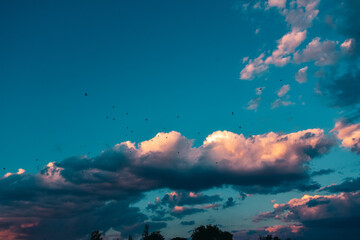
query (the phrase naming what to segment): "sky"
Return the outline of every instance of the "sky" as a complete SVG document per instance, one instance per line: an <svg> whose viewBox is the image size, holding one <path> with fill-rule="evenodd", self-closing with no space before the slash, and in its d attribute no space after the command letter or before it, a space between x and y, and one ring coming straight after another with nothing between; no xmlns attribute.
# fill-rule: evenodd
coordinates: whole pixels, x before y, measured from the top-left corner
<svg viewBox="0 0 360 240"><path fill-rule="evenodd" d="M199 225L216 224L223 230L231 232L235 239L258 239L259 235L273 234L282 238L311 239L328 239L349 238L360 234L360 120L360 19L360 2L356 0L298 0L146 1L142 0L106 1L0 1L0 8L0 225L0 239L18 240L39 239L88 239L92 230L101 230L105 240L134 238L139 239L146 223L152 231L160 230L167 240L176 237L190 237L192 230Z"/></svg>

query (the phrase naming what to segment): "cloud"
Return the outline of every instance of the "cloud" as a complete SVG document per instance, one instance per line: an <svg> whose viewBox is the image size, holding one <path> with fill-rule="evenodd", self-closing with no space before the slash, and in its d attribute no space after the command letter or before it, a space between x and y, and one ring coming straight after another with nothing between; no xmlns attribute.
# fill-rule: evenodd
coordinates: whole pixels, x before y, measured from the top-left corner
<svg viewBox="0 0 360 240"><path fill-rule="evenodd" d="M278 97L281 97L285 95L290 89L290 85L283 85L277 93Z"/></svg>
<svg viewBox="0 0 360 240"><path fill-rule="evenodd" d="M339 56L339 52L337 49L336 43L333 41L325 41L321 42L320 38L316 37L307 45L305 49L301 51L297 51L294 55L294 61L297 63L301 63L306 62L315 61L315 65L320 66L333 65L337 63L338 61Z"/></svg>
<svg viewBox="0 0 360 240"><path fill-rule="evenodd" d="M262 98L259 96L260 97L256 97L250 100L248 104L248 107L245 109L249 110L252 110L257 111L258 108L260 104Z"/></svg>
<svg viewBox="0 0 360 240"><path fill-rule="evenodd" d="M228 208L236 205L236 203L232 197L229 197L227 201L223 204L223 208Z"/></svg>
<svg viewBox="0 0 360 240"><path fill-rule="evenodd" d="M347 39L340 45L341 49L344 53L352 55L353 54L354 54L356 46L356 40L352 38L348 38L350 39Z"/></svg>
<svg viewBox="0 0 360 240"><path fill-rule="evenodd" d="M20 170L19 168L17 173L11 173L9 172L4 175L4 177L8 177L16 174L19 175L26 173L25 172L25 170L20 168Z"/></svg>
<svg viewBox="0 0 360 240"><path fill-rule="evenodd" d="M0 178L0 211L3 215L0 219L0 234L12 234L18 239L36 239L46 237L56 240L71 236L72 239L84 238L95 229L106 231L111 228L124 234L140 233L146 221L157 230L167 225L163 222L149 222L147 216L131 205L143 198L143 192L164 188L188 190L181 197L167 201L172 207L170 215L178 218L206 210L221 207L217 202L220 197L198 194L196 190L207 189L226 184L244 186L250 191L272 191L274 187L280 188L285 184L288 191L292 183L296 184L309 179L307 164L315 158L326 154L335 142L320 129L309 129L302 131L286 134L272 132L247 138L241 135L226 131L217 131L208 136L200 147L193 147L193 142L177 132L159 133L152 139L137 144L130 142L123 142L103 151L97 157L72 157L59 162L51 162L38 174L16 174ZM121 215L117 210L122 209ZM63 231L56 231L60 227Z"/></svg>
<svg viewBox="0 0 360 240"><path fill-rule="evenodd" d="M286 4L286 0L268 0L268 4L271 8L272 7L284 8Z"/></svg>
<svg viewBox="0 0 360 240"><path fill-rule="evenodd" d="M260 227L256 229L246 230L242 230L234 231L234 239L239 239L258 240L260 235L264 237L268 235L270 235L278 237L281 239L290 239L288 238L294 239L292 238L297 239L297 238L302 236L305 230L304 226L300 224L286 224L282 225L279 225Z"/></svg>
<svg viewBox="0 0 360 240"><path fill-rule="evenodd" d="M346 179L343 183L339 184L333 184L329 186L321 188L322 191L326 191L331 193L346 192L352 192L359 191L360 189L360 178L354 178L356 179L350 178L348 179Z"/></svg>
<svg viewBox="0 0 360 240"><path fill-rule="evenodd" d="M358 57L360 52L360 48L357 47L357 45L360 41L360 34L358 30L360 28L359 13L358 9L360 8L360 2L355 0L344 0L341 4L337 5L338 9L335 16L336 20L335 25L335 29L348 38L343 44L343 49L348 49L353 51L349 52L355 56L353 57Z"/></svg>
<svg viewBox="0 0 360 240"><path fill-rule="evenodd" d="M249 62L240 73L240 79L246 80L250 80L254 78L254 76L268 70L270 65L274 65L280 67L284 66L291 62L292 56L297 48L306 40L307 30L311 25L313 20L318 14L318 5L321 0L302 0L294 1L289 4L289 8L286 8L286 1L282 0L268 0L268 7L277 7L281 10L279 12L285 17L285 21L291 26L291 30L277 41L277 48L272 51L271 55L265 58L265 54L263 52L258 58L249 61ZM304 56L299 54L301 53L297 51L296 62L300 62L311 57L311 50L306 50ZM330 42L325 42L320 50L328 50L330 47ZM325 64L334 58L327 58L327 61L321 59L316 62L319 64ZM322 57L324 57L323 53Z"/></svg>
<svg viewBox="0 0 360 240"><path fill-rule="evenodd" d="M268 65L264 63L263 57L264 59L264 55L263 53L259 55L259 57L253 60L250 59L248 63L240 73L240 79L245 80L250 80L252 79L254 74L258 74L263 72L267 70L268 69Z"/></svg>
<svg viewBox="0 0 360 240"><path fill-rule="evenodd" d="M349 148L351 149L351 151L355 152L360 155L360 123L356 124L345 123L344 121L337 121L335 125L334 129L330 130L333 132L336 132L336 136L342 141L342 147Z"/></svg>
<svg viewBox="0 0 360 240"><path fill-rule="evenodd" d="M165 194L165 195L161 200L161 204L171 206L175 206L175 205L179 206L190 205L205 204L218 202L223 200L222 199L219 195L212 195L210 196L205 194L192 192L180 191L173 191L173 192Z"/></svg>
<svg viewBox="0 0 360 240"><path fill-rule="evenodd" d="M272 103L271 108L272 109L273 109L283 106L288 106L296 104L290 101L285 101L279 98L277 99Z"/></svg>
<svg viewBox="0 0 360 240"><path fill-rule="evenodd" d="M160 199L158 196L155 200L155 203L151 203L149 202L146 208L148 210L155 214L151 219L157 219L161 220L168 219L170 215L177 217L182 217L186 215L193 214L210 208L217 207L216 201L217 202L224 200L218 195L211 195L211 196L198 192L199 193L184 191L172 191L174 192L167 193Z"/></svg>
<svg viewBox="0 0 360 240"><path fill-rule="evenodd" d="M181 221L181 225L190 226L194 225L195 223L195 221L193 220L191 221Z"/></svg>
<svg viewBox="0 0 360 240"><path fill-rule="evenodd" d="M306 39L306 30L302 31L298 31L297 29L293 29L292 31L284 35L281 39L277 41L278 43L277 49L272 52L272 55L267 58L266 57L265 63L268 64L273 64L277 66L283 66L290 62L291 57L290 54L294 52L297 47Z"/></svg>
<svg viewBox="0 0 360 240"><path fill-rule="evenodd" d="M286 222L296 222L304 226L307 230L307 235L303 235L305 239L316 239L316 234L318 238L320 233L327 239L337 239L340 235L349 236L355 236L354 233L359 233L358 224L360 220L360 192L350 192L348 193L344 193L329 195L314 195L316 196L304 195L301 199L296 198L292 199L287 203L283 204L274 204L274 210L269 212L259 214L254 219L256 222L268 219L277 219Z"/></svg>
<svg viewBox="0 0 360 240"><path fill-rule="evenodd" d="M335 172L335 170L333 169L320 169L322 170L312 172L311 175L312 176L318 176L327 175Z"/></svg>
<svg viewBox="0 0 360 240"><path fill-rule="evenodd" d="M360 94L358 94L360 87L360 71L346 73L339 77L334 78L330 77L325 81L321 81L319 85L319 89L321 92L323 97L328 99L329 105L331 107L338 108L342 108L348 114L347 118L352 119L357 119L360 115Z"/></svg>
<svg viewBox="0 0 360 240"><path fill-rule="evenodd" d="M201 212L204 212L205 210L201 208L193 207L187 207L179 206L175 206L172 210L170 214L175 217L180 219L186 216Z"/></svg>
<svg viewBox="0 0 360 240"><path fill-rule="evenodd" d="M318 6L320 0L297 0L295 4L290 4L290 9L285 9L287 10L283 11L283 15L285 15L286 21L293 29L306 29L310 27L314 19L318 14L319 13Z"/></svg>
<svg viewBox="0 0 360 240"><path fill-rule="evenodd" d="M296 73L295 78L297 82L301 84L307 82L307 72L308 68L306 65L304 68L298 69L300 70Z"/></svg>

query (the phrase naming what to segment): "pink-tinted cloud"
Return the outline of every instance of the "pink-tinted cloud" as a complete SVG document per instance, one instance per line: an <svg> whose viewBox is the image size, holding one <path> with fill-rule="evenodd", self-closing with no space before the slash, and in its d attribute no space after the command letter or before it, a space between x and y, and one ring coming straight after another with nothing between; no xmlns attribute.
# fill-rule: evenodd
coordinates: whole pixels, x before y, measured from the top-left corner
<svg viewBox="0 0 360 240"><path fill-rule="evenodd" d="M309 181L307 164L314 158L327 153L335 142L320 129L308 129L308 130L285 134L272 132L247 138L243 135L225 131L218 131L209 135L200 147L193 147L193 141L176 132L160 133L150 140L139 143L123 142L103 151L96 157L71 157L59 163L51 162L38 174L16 174L0 178L0 210L2 219L0 219L0 232L8 230L10 226L19 226L13 232L25 239L36 239L45 236L55 240L70 236L77 238L84 237L95 228L95 222L105 231L112 227L116 230L126 234L131 226L144 222L148 218L136 208L130 206L131 203L139 200L143 192L160 188L185 189L190 190L179 199L179 190L168 194L174 198L168 203L174 208L170 215L177 218L219 206L220 197L203 195L195 190L211 188L225 184L236 185L240 187L246 186L248 191L267 193L272 192L272 187L278 187L277 191L283 192L293 189L304 189L298 186L298 182ZM65 231L58 233L55 229L60 224ZM118 215L116 209L122 209L123 213ZM164 223L160 222L157 226L164 227ZM163 200L158 199L156 205ZM30 225L36 221L38 225Z"/></svg>
<svg viewBox="0 0 360 240"><path fill-rule="evenodd" d="M343 193L330 195L305 195L301 198L295 198L284 204L274 204L274 210L264 213L262 213L254 218L256 222L268 219L277 219L286 222L291 222L296 221L308 227L321 227L325 226L329 227L333 226L338 227L337 224L343 224L343 227L348 228L354 227L353 225L349 226L345 226L351 221L356 221L360 220L360 192L351 192L347 193Z"/></svg>
<svg viewBox="0 0 360 240"><path fill-rule="evenodd" d="M289 89L290 91L290 86L288 83L287 85L283 85L279 90L277 93L278 97L281 97L288 93Z"/></svg>
<svg viewBox="0 0 360 240"><path fill-rule="evenodd" d="M350 149L358 154L360 154L360 123L356 124L348 124L343 121L337 121L335 125L334 129L330 130L333 132L336 132L337 137L342 141L342 146Z"/></svg>
<svg viewBox="0 0 360 240"><path fill-rule="evenodd" d="M353 54L355 52L356 44L356 40L353 38L348 38L350 39L346 39L340 46L342 51L347 54Z"/></svg>
<svg viewBox="0 0 360 240"><path fill-rule="evenodd" d="M284 106L284 107L293 105L296 104L290 101L283 100L280 98L276 99L271 105L271 109L274 109L279 107Z"/></svg>
<svg viewBox="0 0 360 240"><path fill-rule="evenodd" d="M248 105L246 109L248 110L252 110L256 112L260 104L262 98L259 96L260 97L256 97L252 99L248 102Z"/></svg>
<svg viewBox="0 0 360 240"><path fill-rule="evenodd" d="M295 76L295 80L299 83L301 84L307 82L307 73L308 67L306 66L303 68L299 69Z"/></svg>
<svg viewBox="0 0 360 240"><path fill-rule="evenodd" d="M317 66L333 65L333 64L337 63L339 56L339 52L337 49L336 43L333 41L329 41L329 40L321 42L320 38L316 37L307 45L305 49L301 51L297 51L294 55L294 60L296 63L300 63L314 61Z"/></svg>
<svg viewBox="0 0 360 240"><path fill-rule="evenodd" d="M286 4L286 0L268 0L268 4L271 8L272 7L284 8Z"/></svg>
<svg viewBox="0 0 360 240"><path fill-rule="evenodd" d="M268 65L264 63L263 57L264 59L264 54L260 54L256 59L252 60L250 59L248 63L240 73L240 79L245 80L251 80L254 76L254 74L258 74L263 72L267 70L268 69Z"/></svg>
<svg viewBox="0 0 360 240"><path fill-rule="evenodd" d="M302 31L299 31L295 29L290 32L286 34L279 40L278 39L278 44L277 49L272 52L272 55L267 58L266 57L265 63L268 64L273 64L277 66L283 66L287 64L291 59L291 58L290 54L294 53L295 49L306 39L306 30Z"/></svg>

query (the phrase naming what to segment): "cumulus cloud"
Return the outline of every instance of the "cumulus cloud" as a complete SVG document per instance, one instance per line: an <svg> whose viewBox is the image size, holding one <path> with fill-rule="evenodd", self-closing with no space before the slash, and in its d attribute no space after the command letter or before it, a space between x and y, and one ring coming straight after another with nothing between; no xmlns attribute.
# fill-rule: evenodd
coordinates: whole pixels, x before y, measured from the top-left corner
<svg viewBox="0 0 360 240"><path fill-rule="evenodd" d="M272 188L309 179L307 164L314 158L327 153L335 142L320 129L309 129L293 133L283 134L272 132L247 138L241 135L226 131L217 131L208 136L200 147L193 147L193 142L177 132L159 133L152 139L140 143L124 142L104 151L96 157L74 157L66 159L59 163L51 162L42 171L35 175L23 173L0 178L0 234L14 234L20 239L37 239L45 236L55 240L70 236L74 238L84 238L95 228L105 231L112 228L124 234L140 232L147 221L155 230L167 225L163 222L149 222L148 217L130 204L142 198L145 191L163 188L188 190L179 198L164 200L171 208L171 216L179 218L194 213L220 207L218 196L208 196L200 194L194 190L211 188L225 184L243 186L255 192L268 190ZM62 226L63 232L56 231L57 226ZM122 209L122 213L118 214L117 209Z"/></svg>
<svg viewBox="0 0 360 240"><path fill-rule="evenodd" d="M299 69L295 76L295 80L299 83L301 84L307 82L307 73L308 67L306 66L303 68Z"/></svg>
<svg viewBox="0 0 360 240"><path fill-rule="evenodd" d="M342 141L342 146L351 149L351 151L355 152L360 155L360 123L356 124L345 123L344 121L338 121L335 125L334 129L331 130L332 132L336 132L337 137Z"/></svg>
<svg viewBox="0 0 360 240"><path fill-rule="evenodd" d="M294 55L294 61L297 63L301 63L306 62L315 61L315 65L319 66L332 65L336 63L337 63L339 56L339 52L337 49L336 43L333 41L329 41L329 40L321 42L320 38L316 37L307 45L305 49L301 51L297 51Z"/></svg>

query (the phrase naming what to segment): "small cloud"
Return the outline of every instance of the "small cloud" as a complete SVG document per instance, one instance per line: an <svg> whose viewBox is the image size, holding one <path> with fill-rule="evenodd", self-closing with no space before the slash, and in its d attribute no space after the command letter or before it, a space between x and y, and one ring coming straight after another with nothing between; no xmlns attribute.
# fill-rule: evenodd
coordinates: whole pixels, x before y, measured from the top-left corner
<svg viewBox="0 0 360 240"><path fill-rule="evenodd" d="M229 197L227 201L223 204L223 208L228 208L236 205L236 203L232 197Z"/></svg>
<svg viewBox="0 0 360 240"><path fill-rule="evenodd" d="M278 97L282 97L290 90L290 86L289 84L287 85L282 86L278 92L277 93Z"/></svg>
<svg viewBox="0 0 360 240"><path fill-rule="evenodd" d="M248 104L248 107L245 109L249 110L252 110L257 111L257 107L258 108L261 101L261 97L257 97L255 98L250 100Z"/></svg>
<svg viewBox="0 0 360 240"><path fill-rule="evenodd" d="M290 101L284 101L279 98L279 99L276 100L272 103L271 108L273 109L283 106L288 106L296 104Z"/></svg>
<svg viewBox="0 0 360 240"><path fill-rule="evenodd" d="M297 82L301 84L307 82L307 72L308 68L306 65L306 67L299 69L300 70L296 73L295 78Z"/></svg>

